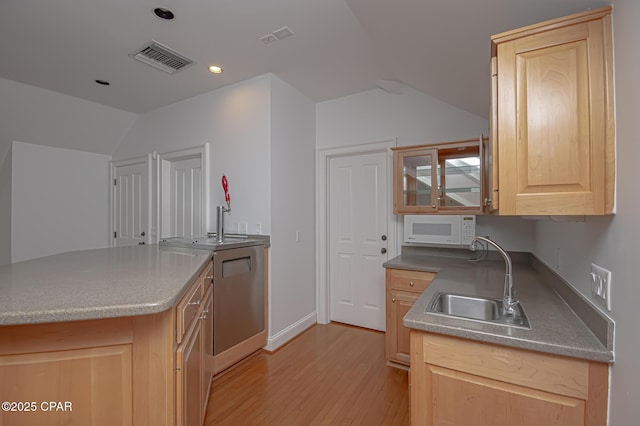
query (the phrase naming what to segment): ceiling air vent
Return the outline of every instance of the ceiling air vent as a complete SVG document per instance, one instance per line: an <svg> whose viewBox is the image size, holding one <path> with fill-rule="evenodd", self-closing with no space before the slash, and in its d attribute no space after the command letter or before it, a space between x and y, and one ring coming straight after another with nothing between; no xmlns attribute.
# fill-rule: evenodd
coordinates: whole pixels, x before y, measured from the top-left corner
<svg viewBox="0 0 640 426"><path fill-rule="evenodd" d="M195 63L194 61L182 55L166 46L154 41L146 44L140 49L129 54L130 57L158 69L171 74L187 67Z"/></svg>

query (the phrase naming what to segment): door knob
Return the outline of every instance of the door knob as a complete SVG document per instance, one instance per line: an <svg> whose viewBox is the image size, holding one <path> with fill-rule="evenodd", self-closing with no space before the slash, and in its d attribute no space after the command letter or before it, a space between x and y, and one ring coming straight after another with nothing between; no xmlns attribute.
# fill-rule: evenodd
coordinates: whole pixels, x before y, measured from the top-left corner
<svg viewBox="0 0 640 426"><path fill-rule="evenodd" d="M384 254L388 251L387 250L386 248L381 248L381 253Z"/></svg>
<svg viewBox="0 0 640 426"><path fill-rule="evenodd" d="M387 236L386 235L382 235L381 238L382 241L386 241L387 240Z"/></svg>

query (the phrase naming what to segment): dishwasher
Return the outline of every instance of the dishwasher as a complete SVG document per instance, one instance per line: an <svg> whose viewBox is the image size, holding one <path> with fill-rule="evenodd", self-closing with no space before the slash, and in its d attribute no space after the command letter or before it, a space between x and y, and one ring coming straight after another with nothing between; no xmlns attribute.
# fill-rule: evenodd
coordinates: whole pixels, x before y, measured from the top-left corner
<svg viewBox="0 0 640 426"><path fill-rule="evenodd" d="M264 257L264 245L258 245L215 251L213 256L214 266L214 282L213 286L214 298L214 356L219 354L239 343L265 330Z"/></svg>

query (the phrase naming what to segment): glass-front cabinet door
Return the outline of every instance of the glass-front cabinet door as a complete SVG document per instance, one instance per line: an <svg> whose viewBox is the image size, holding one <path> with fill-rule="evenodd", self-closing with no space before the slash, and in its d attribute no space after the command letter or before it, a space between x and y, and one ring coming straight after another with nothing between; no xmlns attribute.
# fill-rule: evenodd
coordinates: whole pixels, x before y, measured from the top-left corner
<svg viewBox="0 0 640 426"><path fill-rule="evenodd" d="M482 139L430 145L394 148L394 214L413 214L446 213L459 214L468 213L481 214L483 209L484 179L483 166Z"/></svg>
<svg viewBox="0 0 640 426"><path fill-rule="evenodd" d="M399 157L399 167L401 167L402 180L401 184L402 188L399 201L401 206L405 207L421 209L436 209L437 183L438 176L437 173L437 151L432 149L425 149L401 153Z"/></svg>

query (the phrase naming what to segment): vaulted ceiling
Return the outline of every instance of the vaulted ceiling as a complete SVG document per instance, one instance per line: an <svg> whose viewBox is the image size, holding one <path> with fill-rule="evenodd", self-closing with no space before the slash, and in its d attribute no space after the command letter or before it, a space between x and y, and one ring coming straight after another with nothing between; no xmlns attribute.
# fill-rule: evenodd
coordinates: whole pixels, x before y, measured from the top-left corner
<svg viewBox="0 0 640 426"><path fill-rule="evenodd" d="M457 107L484 117L488 116L490 35L544 20L611 4L599 0L57 0L1 0L0 5L0 77L56 91L134 113L141 113L265 73L273 73L315 101L323 101L375 88L379 80L398 81ZM193 60L196 64L173 74L167 74L130 58L129 54L154 39ZM294 35L267 44L259 38L287 26ZM166 22L153 14L155 7L170 9L176 18ZM206 70L210 64L219 64L225 71L217 76ZM110 81L109 87L97 84L96 79Z"/></svg>

